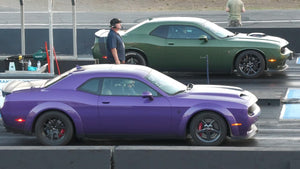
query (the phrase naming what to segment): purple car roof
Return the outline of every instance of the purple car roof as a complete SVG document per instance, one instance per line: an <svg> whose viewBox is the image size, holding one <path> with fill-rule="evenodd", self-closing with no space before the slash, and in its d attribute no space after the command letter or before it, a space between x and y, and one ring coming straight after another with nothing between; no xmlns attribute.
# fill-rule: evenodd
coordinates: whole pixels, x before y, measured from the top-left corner
<svg viewBox="0 0 300 169"><path fill-rule="evenodd" d="M144 77L150 73L153 69L150 68L145 66L137 65L123 64L119 65L113 64L96 64L92 65L89 65L77 67L77 68L78 69L73 72L77 74L81 74L100 73L109 73L109 75L132 75L138 76L143 78Z"/></svg>

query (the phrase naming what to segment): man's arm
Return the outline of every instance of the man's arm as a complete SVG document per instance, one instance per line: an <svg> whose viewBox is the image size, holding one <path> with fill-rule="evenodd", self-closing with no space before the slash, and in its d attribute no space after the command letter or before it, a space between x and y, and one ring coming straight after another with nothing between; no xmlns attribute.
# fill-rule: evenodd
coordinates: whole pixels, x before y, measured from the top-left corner
<svg viewBox="0 0 300 169"><path fill-rule="evenodd" d="M229 3L227 0L226 7L226 12L230 12Z"/></svg>
<svg viewBox="0 0 300 169"><path fill-rule="evenodd" d="M117 49L116 48L112 48L111 51L116 64L120 64L120 61L118 57Z"/></svg>
<svg viewBox="0 0 300 169"><path fill-rule="evenodd" d="M227 6L226 8L226 12L230 12L230 10Z"/></svg>
<svg viewBox="0 0 300 169"><path fill-rule="evenodd" d="M242 7L241 12L245 13L243 12L247 11L245 9L244 3L242 2L241 2L242 3Z"/></svg>
<svg viewBox="0 0 300 169"><path fill-rule="evenodd" d="M243 5L241 12L245 13L244 12L246 11L244 6Z"/></svg>

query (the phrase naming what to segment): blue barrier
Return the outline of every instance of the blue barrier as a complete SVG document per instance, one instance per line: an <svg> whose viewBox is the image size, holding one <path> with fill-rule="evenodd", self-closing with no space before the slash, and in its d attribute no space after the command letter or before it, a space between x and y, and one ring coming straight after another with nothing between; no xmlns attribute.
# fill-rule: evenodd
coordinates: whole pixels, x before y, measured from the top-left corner
<svg viewBox="0 0 300 169"><path fill-rule="evenodd" d="M281 112L280 119L285 120L293 120L300 119L300 111L299 113L300 108L300 104L284 104ZM295 100L300 100L300 88L298 89L288 89L285 99L288 100L294 101Z"/></svg>

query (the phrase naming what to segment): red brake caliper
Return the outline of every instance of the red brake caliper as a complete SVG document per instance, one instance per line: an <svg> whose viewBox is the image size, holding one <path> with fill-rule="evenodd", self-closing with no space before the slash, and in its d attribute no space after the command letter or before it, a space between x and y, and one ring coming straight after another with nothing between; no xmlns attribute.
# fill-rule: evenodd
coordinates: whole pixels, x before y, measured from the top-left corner
<svg viewBox="0 0 300 169"><path fill-rule="evenodd" d="M59 136L60 139L63 135L64 135L65 131L66 130L62 129L61 130L58 136Z"/></svg>
<svg viewBox="0 0 300 169"><path fill-rule="evenodd" d="M203 129L203 123L201 123L203 122L199 123L198 129L199 131ZM202 138L202 133L200 133L199 134Z"/></svg>

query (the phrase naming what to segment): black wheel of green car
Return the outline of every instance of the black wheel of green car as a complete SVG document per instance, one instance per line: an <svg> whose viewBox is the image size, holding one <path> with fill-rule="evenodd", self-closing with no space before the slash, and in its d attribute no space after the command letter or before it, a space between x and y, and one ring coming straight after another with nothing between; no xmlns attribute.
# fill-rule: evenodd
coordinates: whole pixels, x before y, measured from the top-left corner
<svg viewBox="0 0 300 169"><path fill-rule="evenodd" d="M242 76L246 78L255 78L260 76L264 72L265 66L265 62L264 58L262 54L258 52L253 50L248 50L250 51L245 51L239 54L237 57L235 65L236 68L238 73Z"/></svg>
<svg viewBox="0 0 300 169"><path fill-rule="evenodd" d="M131 64L142 65L146 65L146 62L143 56L140 54L136 52L130 51L132 52L127 52L126 55L126 64Z"/></svg>
<svg viewBox="0 0 300 169"><path fill-rule="evenodd" d="M35 127L35 133L40 143L44 145L54 146L65 145L69 143L72 139L74 134L74 129L71 120L64 114L60 112L53 111L49 111L41 115L37 120Z"/></svg>
<svg viewBox="0 0 300 169"><path fill-rule="evenodd" d="M192 145L211 146L216 146L222 144L225 139L226 139L227 133L227 127L226 123L222 117L215 113L211 112L202 112L204 113L197 114L192 120L190 124L190 129L191 141Z"/></svg>

